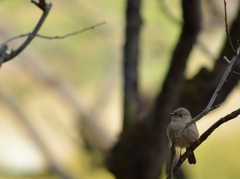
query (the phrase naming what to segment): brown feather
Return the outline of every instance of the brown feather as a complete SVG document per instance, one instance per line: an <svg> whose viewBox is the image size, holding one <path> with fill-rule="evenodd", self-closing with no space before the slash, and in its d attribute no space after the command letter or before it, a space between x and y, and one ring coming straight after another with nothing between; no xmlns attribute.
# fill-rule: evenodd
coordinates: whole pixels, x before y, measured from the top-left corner
<svg viewBox="0 0 240 179"><path fill-rule="evenodd" d="M194 153L192 153L188 158L189 165L190 164L196 164L196 159Z"/></svg>

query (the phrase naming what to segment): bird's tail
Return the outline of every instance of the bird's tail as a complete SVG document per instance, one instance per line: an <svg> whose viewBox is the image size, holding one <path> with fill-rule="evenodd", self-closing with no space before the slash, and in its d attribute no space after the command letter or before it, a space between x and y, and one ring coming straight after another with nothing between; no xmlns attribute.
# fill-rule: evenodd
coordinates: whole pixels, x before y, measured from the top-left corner
<svg viewBox="0 0 240 179"><path fill-rule="evenodd" d="M194 153L194 151L188 158L189 165L190 164L196 164L196 159ZM188 148L187 147L187 149L188 149Z"/></svg>

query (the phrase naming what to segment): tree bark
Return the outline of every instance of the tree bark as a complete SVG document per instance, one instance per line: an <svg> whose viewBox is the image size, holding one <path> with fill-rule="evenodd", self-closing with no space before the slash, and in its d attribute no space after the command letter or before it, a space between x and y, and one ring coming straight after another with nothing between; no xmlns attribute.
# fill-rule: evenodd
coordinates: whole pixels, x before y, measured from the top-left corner
<svg viewBox="0 0 240 179"><path fill-rule="evenodd" d="M125 39L124 52L123 50L124 56L123 65L124 73L124 103L123 110L124 108L123 115L124 113L123 125L123 129L127 129L129 125L131 125L137 121L138 115L140 111L139 97L138 94L138 70L137 72L139 57L139 48L140 30L142 22L140 14L140 10L141 0L128 0L127 3L126 20Z"/></svg>
<svg viewBox="0 0 240 179"><path fill-rule="evenodd" d="M168 73L161 92L157 98L155 106L149 116L141 122L131 125L124 129L118 142L111 152L107 162L110 171L119 179L124 179L128 178L135 179L157 179L167 158L168 148L168 144L166 136L166 128L170 118L169 114L175 107L177 105L181 95L180 95L184 86L184 73L186 66L186 62L195 42L200 29L201 13L199 0L182 0L183 16L184 22L178 44L175 49L171 61L171 66ZM135 81L129 81L134 85Z"/></svg>
<svg viewBox="0 0 240 179"><path fill-rule="evenodd" d="M206 68L202 68L192 79L185 80L185 84L182 96L179 105L186 107L191 113L194 116L201 112L206 106L222 76L228 64L223 60L223 56L229 57L230 61L234 53L226 36L226 38L222 49L218 58L215 63L212 71L208 71ZM226 83L223 87L215 103L215 104L219 104L223 102L238 83L240 77L235 74L231 74L227 80L226 78ZM237 45L237 40L240 39L240 3L239 5L238 12L236 17L231 25L230 34L233 44ZM234 70L239 72L240 68L238 67Z"/></svg>

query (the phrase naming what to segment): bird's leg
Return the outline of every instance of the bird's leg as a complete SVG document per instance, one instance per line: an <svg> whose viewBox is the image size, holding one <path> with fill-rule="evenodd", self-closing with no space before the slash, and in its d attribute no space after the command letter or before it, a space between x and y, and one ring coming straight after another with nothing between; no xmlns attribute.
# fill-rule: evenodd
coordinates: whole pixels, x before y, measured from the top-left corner
<svg viewBox="0 0 240 179"><path fill-rule="evenodd" d="M182 152L182 148L180 148L180 153L178 161L179 160L180 160L182 155L181 152Z"/></svg>
<svg viewBox="0 0 240 179"><path fill-rule="evenodd" d="M180 153L178 160L178 161L181 160L182 153L181 152L182 152L182 148L180 148Z"/></svg>
<svg viewBox="0 0 240 179"><path fill-rule="evenodd" d="M180 158L182 156L181 151L182 153L182 148L180 148Z"/></svg>

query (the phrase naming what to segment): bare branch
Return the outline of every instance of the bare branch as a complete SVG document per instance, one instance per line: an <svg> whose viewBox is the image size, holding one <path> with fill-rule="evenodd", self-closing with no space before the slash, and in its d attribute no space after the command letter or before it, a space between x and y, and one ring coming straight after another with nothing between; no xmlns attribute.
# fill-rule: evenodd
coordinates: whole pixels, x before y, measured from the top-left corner
<svg viewBox="0 0 240 179"><path fill-rule="evenodd" d="M240 113L240 108L236 110L229 114L224 117L223 117L216 122L201 135L198 140L193 143L190 148L189 147L186 151L183 155L182 154L178 162L174 168L173 173L174 174L175 174L186 159L191 155L194 150L212 134L212 132L216 129L221 125L226 122L227 122L232 119L236 118Z"/></svg>
<svg viewBox="0 0 240 179"><path fill-rule="evenodd" d="M176 135L176 139L177 141L180 135L186 128L190 126L194 123L199 120L206 115L211 111L219 106L220 105L217 105L213 106L214 103L219 93L226 81L226 80L228 77L232 72L234 68L233 67L240 52L240 47L238 47L236 55L234 56L233 57L231 61L229 60L225 57L223 58L227 61L228 65L226 69L224 74L223 74L222 78L217 87L208 104L206 108L190 122ZM212 129L213 126L216 126L216 123L207 130L204 134L208 136L204 139L204 140L220 125L225 122L231 119L233 119L228 117L235 116L231 114L226 116L224 118L219 120L220 122L217 122L217 124L220 123L217 127ZM189 147L191 148L186 151L187 153L187 157L186 158L192 153L195 148L193 150L193 147ZM182 162L186 159L183 160L180 158L178 163L184 163ZM195 145L197 141L199 141L201 137L195 142L194 142L192 146L194 146ZM202 141L196 146L198 146L204 141ZM179 164L179 168L181 165L182 164ZM239 108L239 112L240 114L240 110ZM237 112L233 112L234 114ZM221 120L222 121L224 122L221 123ZM175 171L176 169L173 170ZM226 117L226 121L225 120ZM210 133L209 131L210 129ZM172 172L174 173L176 172Z"/></svg>
<svg viewBox="0 0 240 179"><path fill-rule="evenodd" d="M54 39L65 39L63 38L78 34L82 33L88 30L93 29L97 27L106 23L107 22L103 22L99 23L95 25L82 29L81 30L70 33L60 36L52 36L54 37L42 35L38 34L36 34L36 37L47 39L51 40ZM25 34L21 34L23 35L16 36L7 40L7 41L2 44L1 45L1 46L5 45L11 41L19 38L25 37L31 35L31 33L27 33Z"/></svg>
<svg viewBox="0 0 240 179"><path fill-rule="evenodd" d="M217 87L208 104L206 108L199 114L195 117L194 117L192 121L187 124L176 136L176 139L177 141L180 135L183 131L184 130L188 127L192 125L192 124L196 122L206 115L211 111L216 108L220 106L218 105L212 106L214 103L219 93L222 88L222 87L226 81L226 80L231 72L232 72L233 66L240 52L240 46L237 50L237 54L234 56L233 57L231 61L229 61L225 56L225 60L226 58L228 62L229 62L224 74L223 74L222 78Z"/></svg>
<svg viewBox="0 0 240 179"><path fill-rule="evenodd" d="M62 39L66 37L81 33L90 29L93 29L97 27L98 26L105 24L105 22L100 23L90 27L71 33L61 36L59 36L51 37L37 34L37 33L45 20L50 10L52 5L51 3L48 4L44 1L46 0L39 0L39 2L35 1L36 0L31 0L31 2L41 9L43 12L42 16L41 17L33 31L29 33L20 35L7 40L7 41L1 44L0 47L0 67L3 62L6 62L12 59L22 52L32 40L33 38L37 36L38 37L48 39ZM12 50L9 54L6 52L8 48L7 47L7 43L18 38L25 37L27 36L27 38L16 50Z"/></svg>
<svg viewBox="0 0 240 179"><path fill-rule="evenodd" d="M34 29L28 36L28 37L22 44L18 49L14 50L13 50L8 54L5 52L0 54L0 59L1 65L4 62L6 62L14 58L15 57L25 49L36 35L46 18L52 6L52 4L51 3L47 4L44 0L42 0L38 3L35 1L31 1L42 10L43 10L43 13L39 21ZM1 45L2 48L5 45Z"/></svg>
<svg viewBox="0 0 240 179"><path fill-rule="evenodd" d="M240 75L240 73L235 71L232 72L235 74Z"/></svg>
<svg viewBox="0 0 240 179"><path fill-rule="evenodd" d="M194 123L210 112L213 108L216 108L212 106L216 99L219 93L222 88L222 87L226 82L226 80L232 71L233 67L233 66L235 63L240 52L240 46L237 50L237 52L235 56L234 55L231 61L228 60L228 62L229 62L224 74L223 74L222 78L210 100L207 106L204 110L204 111L194 118L193 119L188 125L188 126Z"/></svg>
<svg viewBox="0 0 240 179"><path fill-rule="evenodd" d="M39 2L38 4L35 0L31 0L31 2L35 4L37 6L44 11L45 9L45 0L39 0Z"/></svg>
<svg viewBox="0 0 240 179"><path fill-rule="evenodd" d="M227 57L225 55L223 58L229 65L231 63Z"/></svg>
<svg viewBox="0 0 240 179"><path fill-rule="evenodd" d="M48 40L57 39L61 39L71 36L78 34L79 34L88 30L90 30L102 25L106 23L107 22L103 22L99 23L95 25L85 28L81 30L77 31L67 34L60 36L53 36L55 37L46 36L38 34L36 36L41 38L50 39Z"/></svg>
<svg viewBox="0 0 240 179"><path fill-rule="evenodd" d="M224 5L225 19L225 23L227 36L230 44L234 53L236 53L236 51L232 43L230 35L228 30L227 15L226 0L224 0Z"/></svg>

